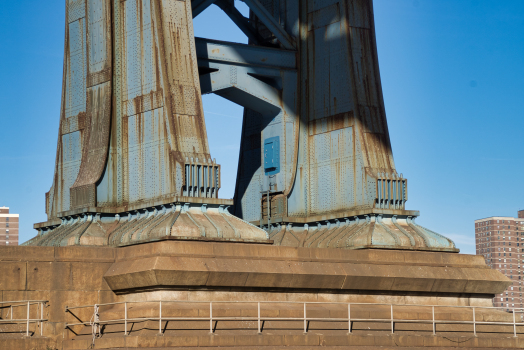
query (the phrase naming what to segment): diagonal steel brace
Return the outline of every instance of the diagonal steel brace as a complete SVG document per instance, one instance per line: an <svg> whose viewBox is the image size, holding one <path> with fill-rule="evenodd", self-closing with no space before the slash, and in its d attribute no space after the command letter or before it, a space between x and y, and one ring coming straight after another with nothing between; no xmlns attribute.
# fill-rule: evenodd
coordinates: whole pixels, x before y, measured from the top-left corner
<svg viewBox="0 0 524 350"><path fill-rule="evenodd" d="M217 0L194 0L191 2L192 8L192 17L194 18L196 17L215 2Z"/></svg>
<svg viewBox="0 0 524 350"><path fill-rule="evenodd" d="M262 22L266 26L268 30L272 32L275 36L286 49L292 50L296 49L296 45L294 40L283 28L280 24L268 11L258 0L243 0L250 9Z"/></svg>

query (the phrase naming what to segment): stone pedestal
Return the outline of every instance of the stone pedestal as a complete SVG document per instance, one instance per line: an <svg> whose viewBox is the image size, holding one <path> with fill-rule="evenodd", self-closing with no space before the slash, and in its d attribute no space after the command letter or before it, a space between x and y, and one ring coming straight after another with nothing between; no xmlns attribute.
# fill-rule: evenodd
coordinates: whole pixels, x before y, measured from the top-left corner
<svg viewBox="0 0 524 350"><path fill-rule="evenodd" d="M288 293L328 293L361 294L388 293L392 295L409 293L433 295L461 295L477 299L487 298L491 303L491 295L502 292L510 283L507 278L498 272L487 267L482 257L452 253L391 250L352 250L297 248L256 244L186 242L181 241L165 241L167 242L136 245L116 250L115 262L104 275L105 280L112 290L119 294L132 294L137 290L189 289L188 290L222 288L234 289L241 293L247 290L257 290L261 297L273 291Z"/></svg>
<svg viewBox="0 0 524 350"><path fill-rule="evenodd" d="M164 336L158 337L159 321L128 322L128 335L124 336L123 324L117 323L103 328L102 337L95 340L95 348L117 349L126 348L218 347L247 348L270 346L320 347L351 346L454 346L466 340L469 347L519 347L519 338L512 338L512 326L477 326L478 338L474 338L471 324L438 324L436 337L431 334L431 305L437 306L436 317L466 322L471 319L471 307L477 307L477 321L488 320L511 321L512 314L501 311L479 309L490 306L493 295L504 290L511 282L497 271L489 269L480 256L440 252L377 250L353 250L298 248L235 242L161 241L116 248L102 247L0 247L0 287L2 300L49 300L41 343L65 349L83 349L92 344L91 327L76 326L64 330L65 323L87 322L94 316L92 307L65 312L65 307L121 302L128 302L128 318L158 317L157 300L163 300L163 317L189 317L195 320L162 323ZM213 317L257 317L257 303L262 302L262 317L302 318L304 303L308 303L308 317L347 317L347 306L340 303L352 303L352 317L388 319L390 303L395 305L397 317L414 319L411 323L395 324L395 334L391 334L388 322L353 322L353 334L347 335L347 321L330 323L329 327L320 322L308 321L308 333L303 335L303 321L265 322L262 331L257 335L257 321L221 321L215 325L215 333L209 335L209 302L213 302ZM24 341L21 335L0 333L0 348L29 349L35 344L36 335L29 341ZM100 306L100 320L124 317L124 304ZM31 323L31 333L39 334L39 330ZM518 325L517 331L524 334L524 326Z"/></svg>

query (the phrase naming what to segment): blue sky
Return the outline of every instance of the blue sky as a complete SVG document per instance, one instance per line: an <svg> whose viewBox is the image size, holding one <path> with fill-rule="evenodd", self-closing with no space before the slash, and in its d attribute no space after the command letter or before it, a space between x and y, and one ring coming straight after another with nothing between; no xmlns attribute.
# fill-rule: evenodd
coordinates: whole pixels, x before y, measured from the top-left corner
<svg viewBox="0 0 524 350"><path fill-rule="evenodd" d="M409 179L409 200L406 208L420 210L421 214L418 223L454 239L463 253L474 253L473 220L494 215L515 216L518 209L524 208L523 186L524 164L524 0L374 0L379 60L388 122L397 170ZM45 221L44 194L51 185L55 158L61 93L65 12L64 0L21 0L2 2L0 9L0 154L0 205L10 206L13 212L20 214L21 224L20 240L25 241L37 233L31 228L34 222ZM242 108L214 95L206 95L203 100L211 152L223 168L221 197L229 198L233 196L240 136ZM213 6L194 19L195 35L244 43L247 39L218 8ZM239 5L245 12L245 5Z"/></svg>

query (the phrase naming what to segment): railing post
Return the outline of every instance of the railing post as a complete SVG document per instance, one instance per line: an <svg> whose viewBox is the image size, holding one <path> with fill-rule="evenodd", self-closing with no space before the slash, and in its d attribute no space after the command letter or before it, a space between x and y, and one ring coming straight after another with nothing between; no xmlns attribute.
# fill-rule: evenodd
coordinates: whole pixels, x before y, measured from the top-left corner
<svg viewBox="0 0 524 350"><path fill-rule="evenodd" d="M127 326L127 302L124 302L124 327L125 325L124 334L126 336L128 335Z"/></svg>
<svg viewBox="0 0 524 350"><path fill-rule="evenodd" d="M475 309L474 307L472 308L473 312L473 322L474 330L474 334L475 338L477 336L476 331L476 322L475 313Z"/></svg>
<svg viewBox="0 0 524 350"><path fill-rule="evenodd" d="M391 331L393 335L394 333L394 325L393 310L393 304L391 304Z"/></svg>
<svg viewBox="0 0 524 350"><path fill-rule="evenodd" d="M162 301L159 301L159 334L162 334L162 326L161 328L162 324Z"/></svg>
<svg viewBox="0 0 524 350"><path fill-rule="evenodd" d="M260 302L258 302L258 334L261 334L261 324L260 313L261 315L260 308Z"/></svg>
<svg viewBox="0 0 524 350"><path fill-rule="evenodd" d="M436 335L436 331L435 316L435 308L436 307L432 306L432 319L433 331L433 335Z"/></svg>
<svg viewBox="0 0 524 350"><path fill-rule="evenodd" d="M40 325L41 336L43 336L43 316L44 308L44 304L42 301L40 304L40 320L41 318Z"/></svg>
<svg viewBox="0 0 524 350"><path fill-rule="evenodd" d="M348 333L351 333L351 316L350 307L350 303L348 303Z"/></svg>
<svg viewBox="0 0 524 350"><path fill-rule="evenodd" d="M516 326L515 313L515 309L513 309L513 325L514 333L514 337L517 337L516 330Z"/></svg>
<svg viewBox="0 0 524 350"><path fill-rule="evenodd" d="M10 313L11 317L10 317L12 321L13 317L13 307L11 304L10 309Z"/></svg>
<svg viewBox="0 0 524 350"><path fill-rule="evenodd" d="M98 304L94 304L93 315L93 324L94 328L93 333L93 347L94 345L95 339L97 335L97 331L99 336L101 331L100 324L99 310L99 306Z"/></svg>
<svg viewBox="0 0 524 350"><path fill-rule="evenodd" d="M307 327L306 312L306 303L304 303L304 334L308 333L307 332Z"/></svg>
<svg viewBox="0 0 524 350"><path fill-rule="evenodd" d="M212 302L210 302L210 333L213 334L213 327L212 312Z"/></svg>
<svg viewBox="0 0 524 350"><path fill-rule="evenodd" d="M27 305L27 310L26 327L26 336L29 336L29 325L30 309L30 303L28 300Z"/></svg>

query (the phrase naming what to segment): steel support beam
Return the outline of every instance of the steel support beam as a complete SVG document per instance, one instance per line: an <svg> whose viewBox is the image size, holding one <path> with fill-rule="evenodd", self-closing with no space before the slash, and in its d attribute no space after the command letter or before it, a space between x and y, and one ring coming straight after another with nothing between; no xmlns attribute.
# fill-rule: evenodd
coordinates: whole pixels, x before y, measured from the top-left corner
<svg viewBox="0 0 524 350"><path fill-rule="evenodd" d="M276 116L282 108L281 103L281 97L279 91L270 85L252 76L253 74L263 76L279 78L280 71L276 69L263 68L259 67L245 67L199 60L198 64L218 71L212 73L200 76L201 92L203 94L214 93L242 106L255 110L263 115L271 115Z"/></svg>
<svg viewBox="0 0 524 350"><path fill-rule="evenodd" d="M222 0L217 1L213 0L216 1L216 5L220 7L242 31L254 44L261 44L264 40L257 31L247 18L242 15L236 8L233 2ZM206 1L213 1L211 0L203 0Z"/></svg>
<svg viewBox="0 0 524 350"><path fill-rule="evenodd" d="M264 40L246 17L243 16L236 8L233 1L223 0L192 0L192 15L194 19L197 16L207 8L214 3L220 7L243 32L251 40L256 44L261 44ZM285 49L295 49L296 45L294 39L284 30L280 24L263 6L258 0L243 0L253 12L281 43Z"/></svg>
<svg viewBox="0 0 524 350"><path fill-rule="evenodd" d="M197 59L216 61L232 64L255 66L260 66L283 69L296 69L296 51L287 50L250 45L200 38L196 37L195 40Z"/></svg>
<svg viewBox="0 0 524 350"><path fill-rule="evenodd" d="M266 26L268 30L272 32L275 36L286 49L296 49L296 45L294 40L283 28L280 24L266 9L258 0L243 0L246 4L253 12L262 22Z"/></svg>
<svg viewBox="0 0 524 350"><path fill-rule="evenodd" d="M296 74L296 55L295 51L226 42L200 38L195 38L195 43L199 69L212 73L200 75L201 94L215 93L233 102L256 111L264 115L277 115L283 107L281 94L282 88L282 81L288 73Z"/></svg>

